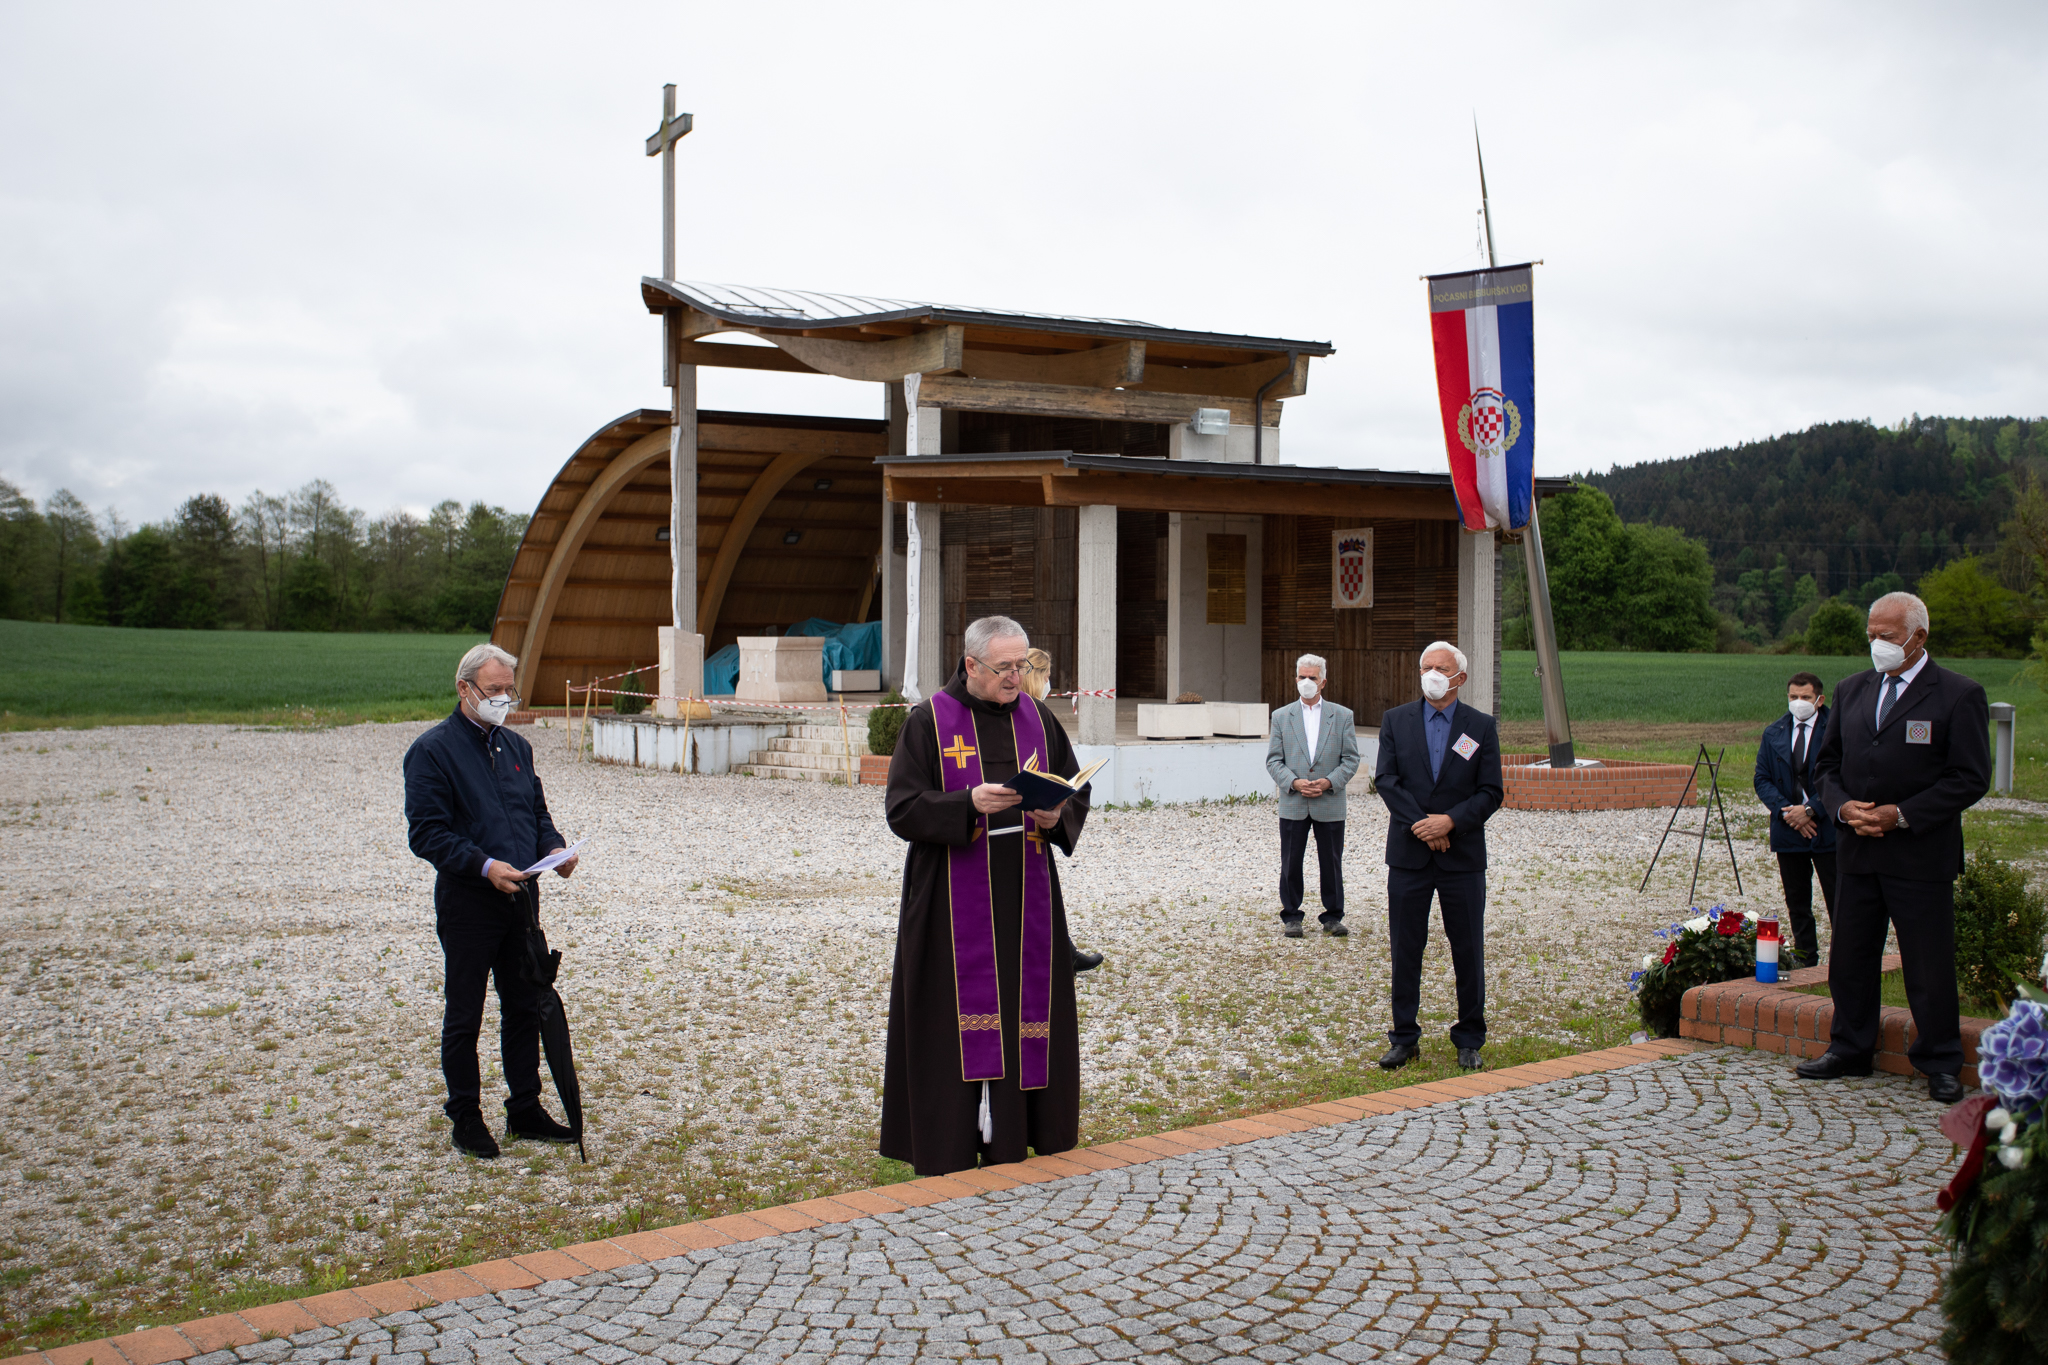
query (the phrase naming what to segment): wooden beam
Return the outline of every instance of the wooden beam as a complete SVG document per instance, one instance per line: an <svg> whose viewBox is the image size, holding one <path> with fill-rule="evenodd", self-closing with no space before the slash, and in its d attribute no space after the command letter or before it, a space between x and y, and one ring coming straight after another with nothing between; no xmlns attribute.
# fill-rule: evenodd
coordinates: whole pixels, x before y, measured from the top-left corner
<svg viewBox="0 0 2048 1365"><path fill-rule="evenodd" d="M723 320L694 308L686 307L677 325L677 339L686 341L695 337L728 330L751 330L734 327Z"/></svg>
<svg viewBox="0 0 2048 1365"><path fill-rule="evenodd" d="M1276 378L1281 377L1265 394L1267 402L1303 395L1306 391L1310 356L1298 354L1293 362L1291 378L1286 376L1290 367L1285 356L1248 365L1202 368L1148 364L1137 387L1143 392L1221 394L1249 400L1257 396L1260 386Z"/></svg>
<svg viewBox="0 0 2048 1365"><path fill-rule="evenodd" d="M773 455L794 451L808 451L824 456L851 456L876 458L887 454L887 432L859 432L729 425L700 421L699 453L764 453Z"/></svg>
<svg viewBox="0 0 2048 1365"><path fill-rule="evenodd" d="M960 369L963 359L964 329L957 325L886 340L862 342L832 340L776 333L767 338L816 371L856 381L888 382L912 373L926 374Z"/></svg>
<svg viewBox="0 0 2048 1365"><path fill-rule="evenodd" d="M1459 514L1450 490L1325 484L1267 483L1233 479L1076 474L1043 477L1043 505L1056 506L1111 505L1141 510L1228 513L1272 513L1421 520L1456 520ZM954 499L962 504L975 501L968 488L955 483Z"/></svg>
<svg viewBox="0 0 2048 1365"><path fill-rule="evenodd" d="M820 456L806 453L789 453L779 456L758 477L735 509L732 521L721 540L717 557L704 583L698 606L698 630L708 640L715 631L718 612L746 542L762 514L788 481L817 460Z"/></svg>
<svg viewBox="0 0 2048 1365"><path fill-rule="evenodd" d="M777 348L735 344L710 344L693 341L684 341L677 344L678 363L704 366L802 373L820 373L793 355Z"/></svg>
<svg viewBox="0 0 2048 1365"><path fill-rule="evenodd" d="M1029 479L952 479L901 476L891 473L886 480L885 495L890 502L915 502L926 504L992 505L1034 507L1047 505L1039 483Z"/></svg>
<svg viewBox="0 0 2048 1365"><path fill-rule="evenodd" d="M1145 376L1145 345L1138 341L1115 342L1092 350L1037 356L1008 352L967 349L961 371L978 379L1107 388L1115 388L1139 382Z"/></svg>
<svg viewBox="0 0 2048 1365"><path fill-rule="evenodd" d="M620 451L584 492L562 532L551 548L530 613L519 654L520 662L514 683L523 696L538 695L538 668L543 659L546 637L560 594L586 538L613 498L649 467L668 458L668 431L664 428L649 433Z"/></svg>
<svg viewBox="0 0 2048 1365"><path fill-rule="evenodd" d="M1230 409L1232 423L1248 425L1253 421L1250 400L1214 395L1180 395L976 379L962 376L932 375L922 381L919 398L920 405L958 410L1164 424L1188 422L1199 407ZM1265 405L1265 425L1276 428L1280 424L1281 404L1271 401Z"/></svg>
<svg viewBox="0 0 2048 1365"><path fill-rule="evenodd" d="M1050 351L1085 351L1097 348L1104 344L1103 338L1097 336L990 327L972 326L969 330L968 341L972 344L980 344L1040 348Z"/></svg>

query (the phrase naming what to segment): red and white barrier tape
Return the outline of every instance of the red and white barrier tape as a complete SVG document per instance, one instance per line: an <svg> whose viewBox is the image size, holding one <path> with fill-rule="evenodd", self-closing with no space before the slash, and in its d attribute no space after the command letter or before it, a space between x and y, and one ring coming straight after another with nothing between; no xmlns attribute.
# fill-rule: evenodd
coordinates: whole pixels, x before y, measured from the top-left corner
<svg viewBox="0 0 2048 1365"><path fill-rule="evenodd" d="M619 689L600 688L593 684L577 686L575 690L602 696L631 696L653 701L665 700L727 706L748 710L772 709L837 711L847 706L873 709L908 709L916 704L908 702L838 702L818 704L798 704L746 701L721 697L681 697ZM1051 693L1047 697L1076 698L1076 709L1079 697L1116 697L1115 688L1083 691Z"/></svg>

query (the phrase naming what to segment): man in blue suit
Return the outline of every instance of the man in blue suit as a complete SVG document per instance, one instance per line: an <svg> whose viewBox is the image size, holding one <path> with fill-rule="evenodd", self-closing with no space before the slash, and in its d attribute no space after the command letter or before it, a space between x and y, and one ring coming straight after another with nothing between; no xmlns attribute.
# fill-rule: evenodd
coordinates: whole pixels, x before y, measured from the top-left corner
<svg viewBox="0 0 2048 1365"><path fill-rule="evenodd" d="M1387 710L1382 716L1375 785L1390 814L1387 849L1393 1026L1381 1068L1398 1069L1418 1056L1420 971L1428 934L1431 899L1436 898L1452 955L1460 1017L1449 1032L1462 1069L1479 1069L1485 1039L1483 937L1486 856L1484 825L1505 797L1495 719L1458 699L1466 676L1467 657L1454 645L1440 641L1427 646L1419 660L1422 699Z"/></svg>
<svg viewBox="0 0 2048 1365"><path fill-rule="evenodd" d="M1297 684L1300 700L1276 710L1271 721L1267 768L1278 789L1282 864L1280 887L1283 934L1295 938L1303 937L1303 857L1312 833L1318 850L1322 932L1330 937L1345 938L1342 852L1348 807L1346 789L1360 762L1353 712L1324 698L1328 669L1324 658L1306 653L1297 661Z"/></svg>
<svg viewBox="0 0 2048 1365"><path fill-rule="evenodd" d="M1777 856L1793 938L1793 967L1804 967L1818 964L1817 926L1813 912L1813 881L1817 875L1828 919L1833 924L1836 876L1834 825L1822 815L1817 765L1829 718L1821 679L1809 672L1798 672L1787 682L1788 710L1763 731L1756 760L1754 788L1770 815L1770 847Z"/></svg>

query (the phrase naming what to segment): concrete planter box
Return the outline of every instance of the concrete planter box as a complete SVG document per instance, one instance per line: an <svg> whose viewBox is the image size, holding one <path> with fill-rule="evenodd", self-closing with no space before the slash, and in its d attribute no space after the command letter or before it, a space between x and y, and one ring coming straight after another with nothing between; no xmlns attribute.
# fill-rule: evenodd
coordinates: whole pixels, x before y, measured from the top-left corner
<svg viewBox="0 0 2048 1365"><path fill-rule="evenodd" d="M1207 738L1212 734L1209 705L1205 704L1142 704L1137 707L1137 727L1139 736L1146 739L1188 739Z"/></svg>
<svg viewBox="0 0 2048 1365"><path fill-rule="evenodd" d="M1271 710L1262 703L1249 703L1211 702L1206 704L1213 734L1219 736L1268 738Z"/></svg>
<svg viewBox="0 0 2048 1365"><path fill-rule="evenodd" d="M859 693L880 691L881 685L879 670L856 670L836 669L831 672L831 690L835 692L850 692Z"/></svg>
<svg viewBox="0 0 2048 1365"><path fill-rule="evenodd" d="M1763 984L1747 978L1695 987L1687 991L1681 1001L1679 1036L1711 1043L1742 1046L1785 1055L1795 1060L1817 1057L1828 1049L1834 1001L1828 997L1805 994L1796 988L1827 982L1830 970L1824 965L1782 973L1779 984ZM1905 1053L1916 1035L1910 1010L1893 1005L1880 1007L1880 1039L1873 1063L1876 1070L1909 1077L1916 1073ZM1979 1036L1996 1021L1963 1016L1959 1022L1965 1062L1959 1077L1965 1086L1978 1086L1977 1064ZM1883 958L1881 971L1899 971L1903 959L1895 954Z"/></svg>

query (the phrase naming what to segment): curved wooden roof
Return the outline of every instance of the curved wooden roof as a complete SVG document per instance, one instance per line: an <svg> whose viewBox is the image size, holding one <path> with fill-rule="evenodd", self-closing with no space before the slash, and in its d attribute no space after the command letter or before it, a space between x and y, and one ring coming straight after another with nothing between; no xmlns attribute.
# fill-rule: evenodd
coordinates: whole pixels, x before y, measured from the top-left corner
<svg viewBox="0 0 2048 1365"><path fill-rule="evenodd" d="M873 461L887 452L884 421L699 410L698 618L708 654L741 635L775 631L811 616L855 622L870 615L879 567L882 475ZM668 412L644 409L626 414L590 436L561 468L534 511L501 597L491 641L520 657L519 688L528 705L562 705L566 685L656 662L656 630L670 621Z"/></svg>

